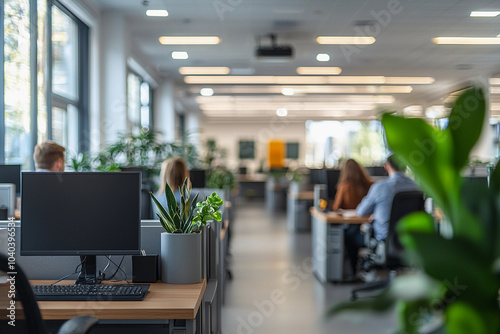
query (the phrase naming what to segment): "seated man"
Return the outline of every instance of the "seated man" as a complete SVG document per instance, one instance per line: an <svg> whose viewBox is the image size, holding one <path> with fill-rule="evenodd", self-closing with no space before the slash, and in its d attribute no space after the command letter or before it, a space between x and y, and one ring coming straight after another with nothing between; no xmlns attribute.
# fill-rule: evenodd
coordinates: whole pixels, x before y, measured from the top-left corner
<svg viewBox="0 0 500 334"><path fill-rule="evenodd" d="M389 156L384 167L388 173L388 178L378 181L372 185L368 193L357 207L356 212L359 217L373 215L373 224L374 236L376 240L381 241L386 239L388 232L389 222L392 203L395 194L402 191L419 190L414 181L404 175L401 169L394 160L393 156ZM364 246L364 239L363 234L359 233L354 235L346 235L346 249L351 263L356 264L358 260L358 251L360 247Z"/></svg>
<svg viewBox="0 0 500 334"><path fill-rule="evenodd" d="M36 171L45 172L63 172L65 168L65 148L56 143L52 141L45 141L35 146L33 158L34 158L35 166Z"/></svg>

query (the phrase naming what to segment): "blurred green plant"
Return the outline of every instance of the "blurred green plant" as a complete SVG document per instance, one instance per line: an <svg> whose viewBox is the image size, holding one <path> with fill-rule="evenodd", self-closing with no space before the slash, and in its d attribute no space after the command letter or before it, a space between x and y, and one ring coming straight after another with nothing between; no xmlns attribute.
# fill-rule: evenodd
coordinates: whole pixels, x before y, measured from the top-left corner
<svg viewBox="0 0 500 334"><path fill-rule="evenodd" d="M498 163L490 176L490 184L464 182L460 172L467 163L470 152L480 136L485 118L485 98L481 88L473 88L464 92L457 100L450 114L448 127L444 130L435 129L422 119L409 119L388 114L382 115L382 123L385 128L388 145L400 161L410 167L423 190L443 212L453 229L453 236L447 240L436 232L433 219L427 213L414 213L404 218L398 223L397 230L400 240L404 246L409 260L425 274L397 277L385 292L373 299L356 302L348 302L333 306L327 314L333 315L346 310L386 310L395 305L400 315L401 333L417 333L425 315L438 310L444 312L444 328L447 334L491 334L500 332L499 290L500 286L500 170Z"/></svg>
<svg viewBox="0 0 500 334"><path fill-rule="evenodd" d="M91 171L92 169L92 161L91 157L89 153L85 152L86 153L70 154L69 155L69 161L67 165L73 170L77 172L87 171Z"/></svg>
<svg viewBox="0 0 500 334"><path fill-rule="evenodd" d="M209 220L221 221L221 214L218 210L223 203L222 199L214 192L203 201L197 203L198 193L191 199L191 186L187 177L180 189L180 203L177 203L175 196L168 183L165 188L165 192L167 207L163 206L154 195L151 191L150 195L159 211L157 214L161 224L168 233L199 233L201 227L206 225Z"/></svg>
<svg viewBox="0 0 500 334"><path fill-rule="evenodd" d="M208 188L229 190L233 190L236 184L236 179L233 173L229 169L224 166L216 166L207 170L206 179L206 185Z"/></svg>

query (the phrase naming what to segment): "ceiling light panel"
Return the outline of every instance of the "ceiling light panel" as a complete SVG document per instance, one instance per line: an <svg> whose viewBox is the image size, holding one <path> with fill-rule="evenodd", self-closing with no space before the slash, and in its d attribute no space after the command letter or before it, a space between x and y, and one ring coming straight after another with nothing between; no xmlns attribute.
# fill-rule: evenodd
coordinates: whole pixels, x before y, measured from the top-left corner
<svg viewBox="0 0 500 334"><path fill-rule="evenodd" d="M171 55L173 59L180 60L184 59L188 59L189 57L187 52L185 51L173 51Z"/></svg>
<svg viewBox="0 0 500 334"><path fill-rule="evenodd" d="M179 73L183 75L226 75L230 73L230 69L227 67L180 67L179 69Z"/></svg>
<svg viewBox="0 0 500 334"><path fill-rule="evenodd" d="M500 15L500 11L473 11L470 13L470 17L481 17L488 18L495 17L499 15Z"/></svg>
<svg viewBox="0 0 500 334"><path fill-rule="evenodd" d="M166 10L147 10L146 13L147 16L152 17L167 17L168 15L168 11Z"/></svg>
<svg viewBox="0 0 500 334"><path fill-rule="evenodd" d="M496 45L500 44L500 37L436 37L431 40L436 44L445 45Z"/></svg>
<svg viewBox="0 0 500 334"><path fill-rule="evenodd" d="M291 86L281 86L277 85L271 86L267 85L255 86L242 85L240 86L221 86L213 87L216 94L282 94L282 90L285 88L292 88L295 94L407 94L412 92L413 90L412 86L405 85L399 86L386 86L364 85L358 85L354 86L348 85L337 86L325 85L319 86L313 85ZM194 94L198 94L201 87L190 87L189 91Z"/></svg>
<svg viewBox="0 0 500 334"><path fill-rule="evenodd" d="M159 38L160 43L164 45L215 45L220 43L220 38L216 36L163 36Z"/></svg>
<svg viewBox="0 0 500 334"><path fill-rule="evenodd" d="M434 82L434 78L430 77L395 77L373 76L222 76L185 76L184 81L188 84L268 84L282 84L286 85L301 84L307 85L336 84L404 84L408 85L413 84L430 84Z"/></svg>
<svg viewBox="0 0 500 334"><path fill-rule="evenodd" d="M340 67L297 67L296 71L297 71L298 74L303 75L339 75L342 71Z"/></svg>
<svg viewBox="0 0 500 334"><path fill-rule="evenodd" d="M327 54L323 53L319 53L318 55L317 53L316 60L322 62L326 62L330 61L330 56Z"/></svg>
<svg viewBox="0 0 500 334"><path fill-rule="evenodd" d="M367 45L375 43L376 39L374 37L364 36L320 36L316 38L317 44L324 44L347 45Z"/></svg>

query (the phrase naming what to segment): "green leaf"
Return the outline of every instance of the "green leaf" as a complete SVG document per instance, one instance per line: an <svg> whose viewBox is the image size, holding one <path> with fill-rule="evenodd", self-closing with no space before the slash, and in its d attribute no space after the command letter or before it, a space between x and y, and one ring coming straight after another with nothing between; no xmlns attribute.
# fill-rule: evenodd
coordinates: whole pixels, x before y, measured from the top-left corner
<svg viewBox="0 0 500 334"><path fill-rule="evenodd" d="M382 118L382 122L385 128L388 144L398 158L411 168L417 181L425 193L434 200L437 206L441 208L452 224L455 235L469 238L479 243L483 236L481 227L466 209L460 199L460 189L462 182L460 171L454 164L453 141L450 131L438 131L421 119L411 119L385 114Z"/></svg>
<svg viewBox="0 0 500 334"><path fill-rule="evenodd" d="M439 206L446 210L449 205L448 192L456 188L457 180L459 176L452 163L452 139L450 134L435 129L423 120L414 118L408 119L388 114L382 115L382 123L385 129L387 141L390 148L403 163L409 166L416 176L416 179L426 193L434 199Z"/></svg>
<svg viewBox="0 0 500 334"><path fill-rule="evenodd" d="M459 298L472 304L479 306L484 305L485 301L498 294L499 284L491 269L490 263L484 253L474 244L468 239L457 237L453 239L445 239L436 234L423 233L419 232L402 232L400 235L400 240L403 244L411 256L417 261L427 274L446 285L448 289L454 298Z"/></svg>
<svg viewBox="0 0 500 334"><path fill-rule="evenodd" d="M477 308L463 302L455 302L446 309L447 325L447 333L456 334L485 334L498 333L499 326L498 321L498 317L499 315L497 311L496 317L492 317L485 313L479 313Z"/></svg>
<svg viewBox="0 0 500 334"><path fill-rule="evenodd" d="M454 104L449 117L449 125L444 132L450 132L453 140L454 151L454 164L457 170L461 170L467 162L471 150L479 138L483 127L485 112L485 100L483 90L479 88L471 88L462 93Z"/></svg>

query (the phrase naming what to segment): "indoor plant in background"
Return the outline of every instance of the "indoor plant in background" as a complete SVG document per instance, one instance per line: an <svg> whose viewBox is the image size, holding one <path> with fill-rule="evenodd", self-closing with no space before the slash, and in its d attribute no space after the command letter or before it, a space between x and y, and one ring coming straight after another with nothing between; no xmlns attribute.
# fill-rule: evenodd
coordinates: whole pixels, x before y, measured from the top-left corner
<svg viewBox="0 0 500 334"><path fill-rule="evenodd" d="M498 162L490 176L489 185L464 182L461 173L468 160L470 152L480 136L485 116L485 101L482 89L472 87L459 97L449 116L449 126L444 130L435 129L421 119L408 119L388 114L383 115L382 122L385 129L389 147L401 161L409 166L422 189L442 211L453 227L453 236L447 239L437 233L431 216L425 213L414 213L401 220L397 227L399 237L414 265L419 269L418 274L398 276L378 298L336 305L330 311L330 315L348 309L358 309L386 310L396 304L400 313L401 333L418 333L426 315L442 313L443 329L446 333L461 334L487 334L500 333L499 289L500 285L500 170Z"/></svg>
<svg viewBox="0 0 500 334"><path fill-rule="evenodd" d="M221 198L214 192L203 201L197 202L198 194L191 198L191 186L186 178L180 189L180 203L177 203L174 193L167 184L165 188L165 192L167 207L164 207L150 191L150 195L159 211L157 214L161 224L165 230L161 235L161 273L162 281L168 283L188 284L200 282L202 277L201 269L202 265L202 244L201 233L202 227L206 225L208 221L212 220L221 221L221 214L218 210L222 206L223 202Z"/></svg>

